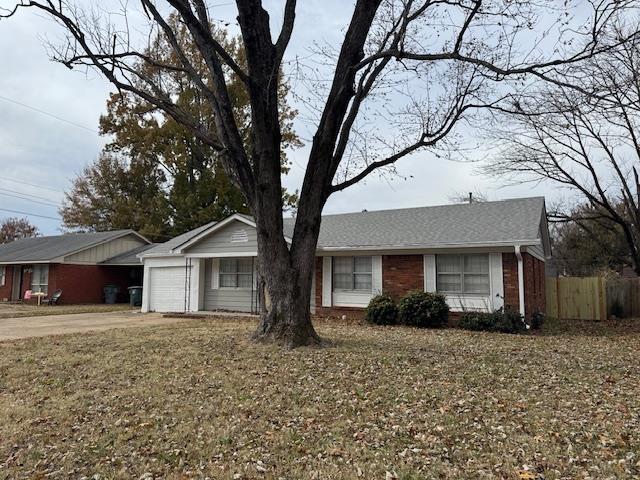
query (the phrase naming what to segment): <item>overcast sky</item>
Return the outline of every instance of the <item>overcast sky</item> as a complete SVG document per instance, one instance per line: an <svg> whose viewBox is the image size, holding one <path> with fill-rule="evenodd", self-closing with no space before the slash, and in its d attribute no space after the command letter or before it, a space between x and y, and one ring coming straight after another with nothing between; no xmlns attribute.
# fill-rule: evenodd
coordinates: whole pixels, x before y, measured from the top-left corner
<svg viewBox="0 0 640 480"><path fill-rule="evenodd" d="M26 216L45 234L59 233L60 229L57 208L73 177L94 160L108 139L97 134L98 118L105 110L105 101L112 87L96 73L86 75L50 61L43 43L43 37L55 38L60 35L60 28L51 21L26 10L12 19L0 21L0 101L0 219L10 216ZM476 174L477 165L436 159L426 151L401 160L397 165L400 176L392 179L373 176L365 182L332 196L324 212L331 213L431 205L448 203L451 195L457 192L479 191L494 199L541 195L552 201L560 197L558 190L546 185L523 185L500 188L500 182ZM350 2L334 1L334 8L328 8L327 2L319 0L301 2L288 58L306 54L314 42L338 43L351 11ZM289 154L294 163L284 183L292 190L299 187L303 177L308 146ZM296 129L303 139L311 136L312 126L301 120L296 123ZM215 13L222 19L233 21L232 12L222 8ZM6 210L32 214L13 213Z"/></svg>

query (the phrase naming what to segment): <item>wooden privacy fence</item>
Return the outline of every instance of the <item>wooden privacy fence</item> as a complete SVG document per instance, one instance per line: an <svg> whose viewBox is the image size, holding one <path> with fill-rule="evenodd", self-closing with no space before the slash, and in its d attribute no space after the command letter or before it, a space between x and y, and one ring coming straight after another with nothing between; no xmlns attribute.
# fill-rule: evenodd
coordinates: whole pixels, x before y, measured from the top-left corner
<svg viewBox="0 0 640 480"><path fill-rule="evenodd" d="M546 294L547 316L564 319L597 320L604 320L613 314L624 317L640 316L640 279L606 279L602 277L546 277Z"/></svg>

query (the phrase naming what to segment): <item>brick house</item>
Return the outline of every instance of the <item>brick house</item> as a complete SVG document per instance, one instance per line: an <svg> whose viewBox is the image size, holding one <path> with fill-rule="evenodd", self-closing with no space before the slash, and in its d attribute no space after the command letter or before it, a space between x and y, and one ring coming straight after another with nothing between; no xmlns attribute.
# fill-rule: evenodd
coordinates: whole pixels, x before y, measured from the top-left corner
<svg viewBox="0 0 640 480"><path fill-rule="evenodd" d="M117 231L60 235L39 237L17 240L0 246L0 301L18 301L23 299L25 291L42 292L48 296L57 290L62 290L62 302L67 304L84 303L101 303L103 299L103 287L110 284L119 286L121 294L119 300L126 301L128 297L127 287L134 285L140 285L142 281L142 266L136 254L152 246L148 240L132 230L121 230Z"/></svg>
<svg viewBox="0 0 640 480"><path fill-rule="evenodd" d="M382 292L398 298L413 290L436 291L444 294L453 314L468 309L490 311L509 305L528 317L535 311L545 311L544 276L546 258L551 257L544 197L535 197L502 201L353 213L323 216L318 244L310 309L317 314L359 316L373 296ZM206 225L145 251L141 256L144 266L143 311L180 311L225 310L247 312L257 312L261 296L256 288L256 269L257 241L254 222L250 216L235 214L220 222ZM295 218L285 218L285 236L293 232Z"/></svg>

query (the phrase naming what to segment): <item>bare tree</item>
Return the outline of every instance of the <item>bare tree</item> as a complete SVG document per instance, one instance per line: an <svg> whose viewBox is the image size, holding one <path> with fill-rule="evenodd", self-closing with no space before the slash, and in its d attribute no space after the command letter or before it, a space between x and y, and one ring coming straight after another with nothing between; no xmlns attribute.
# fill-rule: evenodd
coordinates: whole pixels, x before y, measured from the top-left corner
<svg viewBox="0 0 640 480"><path fill-rule="evenodd" d="M240 66L211 33L212 12L217 8L203 0L139 0L152 29L162 29L175 51L175 63L157 59L149 48L137 46L125 20L119 27L107 22L112 17L98 10L82 9L69 0L22 0L4 14L8 17L25 8L33 8L56 19L69 35L67 44L54 48L54 58L71 68L81 66L95 68L121 91L133 93L165 112L222 155L225 170L245 196L257 224L259 278L268 295L255 336L256 340L275 341L290 347L320 343L309 314L310 291L322 210L328 198L412 153L432 147L456 148L456 125L481 121L481 109L511 110L513 97L533 82L548 82L568 86L569 81L558 68L564 65L579 66L584 61L627 42L628 38L602 39L601 34L619 14L632 14L637 0L607 0L570 2L517 0L355 0L350 20L331 64L330 76L318 113L301 191L293 236L288 240L283 233L283 211L280 160L282 135L278 112L279 73L293 32L296 16L296 0L284 0L281 27L273 37L269 14L259 0L235 0L247 68ZM214 112L214 128L202 124L168 95L164 83L169 71L180 70L191 78ZM228 80L237 77L244 85L250 100L251 148L245 148L229 96ZM208 70L203 78L180 47L167 20L167 10L177 13L192 37ZM356 132L375 117L391 119L397 131L387 136L376 134L380 148L369 148ZM133 64L146 61L152 72L143 76ZM119 18L126 18L126 6Z"/></svg>
<svg viewBox="0 0 640 480"><path fill-rule="evenodd" d="M586 202L590 208L575 208L574 205L552 212L552 220L575 223L589 235L596 224L617 225L622 230L633 269L640 276L640 186L638 170L640 163L640 39L634 37L629 42L592 59L584 66L585 86L591 94L557 85L549 86L523 100L520 105L521 114L511 120L511 127L501 133L509 146L485 170L491 174L508 175L517 180L534 181L549 180L574 193L579 202ZM613 38L620 38L625 29L617 27L609 34ZM545 114L531 114L541 111L541 104L545 105Z"/></svg>
<svg viewBox="0 0 640 480"><path fill-rule="evenodd" d="M39 231L37 227L31 224L27 218L22 218L12 217L4 220L0 225L0 244L8 243L17 240L39 236Z"/></svg>

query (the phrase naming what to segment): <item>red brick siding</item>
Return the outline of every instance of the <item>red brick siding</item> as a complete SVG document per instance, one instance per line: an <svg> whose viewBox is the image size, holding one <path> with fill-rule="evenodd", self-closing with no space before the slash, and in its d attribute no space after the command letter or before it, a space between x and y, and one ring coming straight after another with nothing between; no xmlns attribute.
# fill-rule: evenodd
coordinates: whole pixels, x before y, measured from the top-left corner
<svg viewBox="0 0 640 480"><path fill-rule="evenodd" d="M528 319L534 312L540 312L544 313L546 309L545 280L545 263L527 253L523 253L523 257L525 300L525 314Z"/></svg>
<svg viewBox="0 0 640 480"><path fill-rule="evenodd" d="M20 296L21 298L24 297L24 292L27 290L31 289L31 284L32 272L28 271L24 271L22 277L22 286ZM17 268L27 268L32 266L30 265L26 265L22 266Z"/></svg>
<svg viewBox="0 0 640 480"><path fill-rule="evenodd" d="M110 284L116 285L121 289L117 301L124 302L128 301L128 287L135 283L131 277L131 270L139 267L82 265L62 264L50 265L49 278L49 285L48 289L50 294L59 289L63 289L62 301L69 304L84 303L100 303L104 302L103 293L104 286Z"/></svg>
<svg viewBox="0 0 640 480"><path fill-rule="evenodd" d="M519 298L518 275L517 257L516 257L515 253L503 253L502 256L503 276L504 296L504 302L505 306L517 310L519 309Z"/></svg>
<svg viewBox="0 0 640 480"><path fill-rule="evenodd" d="M414 290L418 290L422 291L424 288L424 264L423 255L384 255L382 259L383 283L383 292L397 300L403 296L408 292Z"/></svg>
<svg viewBox="0 0 640 480"><path fill-rule="evenodd" d="M0 301L11 300L12 289L13 277L13 266L7 265L5 268L5 282L4 286L0 286Z"/></svg>
<svg viewBox="0 0 640 480"><path fill-rule="evenodd" d="M323 257L316 257L315 262L315 303L317 311L322 307L322 286L323 264Z"/></svg>
<svg viewBox="0 0 640 480"><path fill-rule="evenodd" d="M544 313L546 308L545 287L545 263L526 252L522 254L523 259L523 263L525 303L525 317L530 318L531 314L537 311ZM504 294L505 305L515 309L519 309L519 295L518 278L517 259L515 253L502 253L503 267L503 272Z"/></svg>
<svg viewBox="0 0 640 480"><path fill-rule="evenodd" d="M412 290L422 290L424 286L423 255L387 255L382 257L383 279L383 292L397 299ZM527 318L536 310L544 312L546 304L545 299L545 268L544 263L527 253L523 253L523 263L525 287L525 314ZM518 267L515 253L502 253L503 272L504 298L505 305L517 310L519 310ZM322 307L322 282L323 264L322 257L317 257L315 267L315 287L316 312L321 315L330 316L340 316L345 315L350 318L362 318L362 309L358 308L336 307ZM456 324L459 314L453 312L450 315L450 324Z"/></svg>

